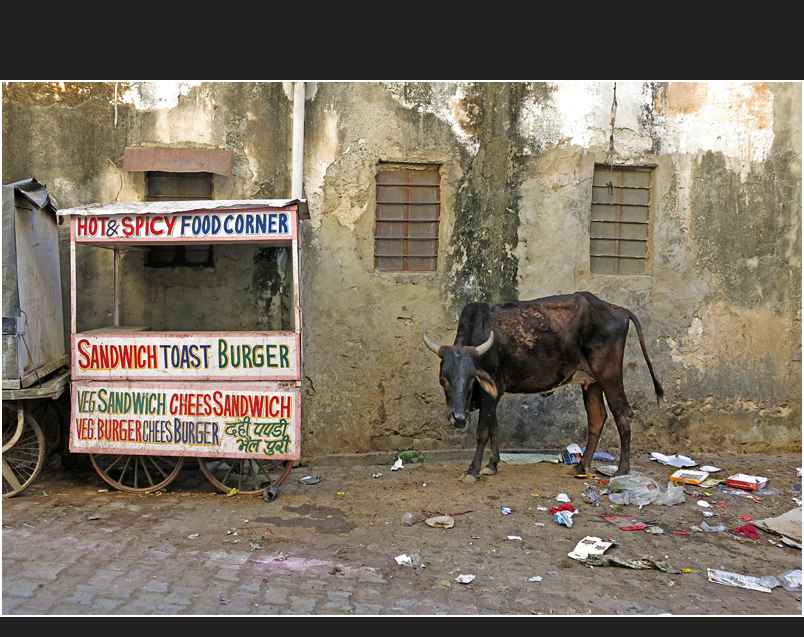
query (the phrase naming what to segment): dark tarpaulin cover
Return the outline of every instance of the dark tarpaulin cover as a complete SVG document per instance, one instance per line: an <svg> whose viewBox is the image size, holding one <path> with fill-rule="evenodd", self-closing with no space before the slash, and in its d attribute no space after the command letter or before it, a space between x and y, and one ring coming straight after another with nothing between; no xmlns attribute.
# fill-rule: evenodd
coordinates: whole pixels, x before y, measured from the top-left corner
<svg viewBox="0 0 804 637"><path fill-rule="evenodd" d="M17 196L25 197L36 209L50 208L55 214L58 207L51 198L45 185L42 184L31 178L2 186L2 317L7 318L19 317L19 296L17 282L17 268L15 222L15 200Z"/></svg>

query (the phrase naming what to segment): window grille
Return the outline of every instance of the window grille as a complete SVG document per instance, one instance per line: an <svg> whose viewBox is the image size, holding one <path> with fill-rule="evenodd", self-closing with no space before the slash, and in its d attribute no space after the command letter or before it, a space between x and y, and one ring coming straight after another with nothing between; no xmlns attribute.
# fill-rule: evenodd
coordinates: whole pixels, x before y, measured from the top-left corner
<svg viewBox="0 0 804 637"><path fill-rule="evenodd" d="M147 192L146 201L209 200L213 199L213 179L211 173L184 173L148 171L146 175ZM188 267L199 266L210 267L214 266L212 245L187 244L185 245L156 245L151 247L146 257L146 267Z"/></svg>
<svg viewBox="0 0 804 637"><path fill-rule="evenodd" d="M592 191L590 241L591 272L601 274L643 274L647 272L649 233L649 219L653 169L649 167L632 167L597 165L594 171Z"/></svg>
<svg viewBox="0 0 804 637"><path fill-rule="evenodd" d="M381 166L376 178L377 188L375 224L375 268L385 271L435 271L437 267L438 244L440 213L440 172L438 166L390 166Z"/></svg>

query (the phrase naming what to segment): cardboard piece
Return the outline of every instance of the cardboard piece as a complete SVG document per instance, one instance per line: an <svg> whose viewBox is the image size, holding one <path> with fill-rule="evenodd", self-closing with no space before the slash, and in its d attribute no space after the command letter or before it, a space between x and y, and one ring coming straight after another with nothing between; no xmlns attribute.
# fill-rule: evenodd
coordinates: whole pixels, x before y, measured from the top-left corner
<svg viewBox="0 0 804 637"><path fill-rule="evenodd" d="M755 490L763 488L767 483L768 479L765 477L755 476L744 474L736 474L726 478L726 485L734 488L738 488L748 490Z"/></svg>
<svg viewBox="0 0 804 637"><path fill-rule="evenodd" d="M802 541L802 513L801 509L791 509L786 513L779 516L755 522L755 524L764 530L767 530L792 539L799 543Z"/></svg>
<svg viewBox="0 0 804 637"><path fill-rule="evenodd" d="M677 482L685 484L699 485L710 476L708 473L703 471L687 470L681 469L672 474L669 479L674 482Z"/></svg>

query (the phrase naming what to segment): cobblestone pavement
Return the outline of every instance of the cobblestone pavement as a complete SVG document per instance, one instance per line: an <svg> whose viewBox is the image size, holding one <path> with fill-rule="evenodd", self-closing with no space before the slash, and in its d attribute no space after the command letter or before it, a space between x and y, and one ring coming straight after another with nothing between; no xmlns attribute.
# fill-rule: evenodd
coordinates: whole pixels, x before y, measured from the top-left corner
<svg viewBox="0 0 804 637"><path fill-rule="evenodd" d="M474 615L591 614L630 615L695 614L801 615L801 594L776 587L770 594L707 582L706 567L759 576L801 567L801 550L760 540L739 542L729 534L686 533L689 526L702 521L693 498L675 507L627 508L628 513L668 527L662 536L623 531L606 522L579 496L586 487L561 465L502 466L499 474L469 486L456 480L465 461L410 464L395 472L388 465L293 468L275 501L267 504L260 496L225 495L214 488L190 461L175 481L158 494L126 494L110 488L92 471L69 471L51 467L22 495L3 501L3 615ZM590 567L566 556L585 535L614 538L621 558L650 552L678 567L677 572ZM784 511L790 501L761 503L722 496L721 514L730 526L740 513L751 512L755 518ZM574 528L558 525L548 510L558 490L568 492L578 508ZM800 457L791 456L774 481L781 489L793 484ZM425 518L449 513L455 526L435 529ZM637 461L634 465L665 479L656 465ZM317 485L301 485L298 478L311 474L322 476ZM415 524L402 525L401 515L412 511ZM459 575L475 575L472 583L460 583ZM411 565L397 563L400 556L412 557ZM670 528L687 530L675 536Z"/></svg>

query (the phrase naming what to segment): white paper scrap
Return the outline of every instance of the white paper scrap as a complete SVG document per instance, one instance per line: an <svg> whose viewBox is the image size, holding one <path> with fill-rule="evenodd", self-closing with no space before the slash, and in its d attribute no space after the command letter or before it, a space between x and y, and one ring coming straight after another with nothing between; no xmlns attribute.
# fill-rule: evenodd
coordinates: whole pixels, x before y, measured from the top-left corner
<svg viewBox="0 0 804 637"><path fill-rule="evenodd" d="M657 452L652 452L651 455L653 458L661 463L679 468L689 467L698 465L697 463L688 457L681 455L668 456Z"/></svg>
<svg viewBox="0 0 804 637"><path fill-rule="evenodd" d="M707 569L708 575L708 580L711 582L763 592L771 593L772 589L761 584L759 578L751 576L747 576L729 572L713 569Z"/></svg>
<svg viewBox="0 0 804 637"><path fill-rule="evenodd" d="M610 541L605 541L598 537L587 536L577 544L574 550L568 554L569 557L581 561L585 560L588 556L594 554L601 555L614 543Z"/></svg>

